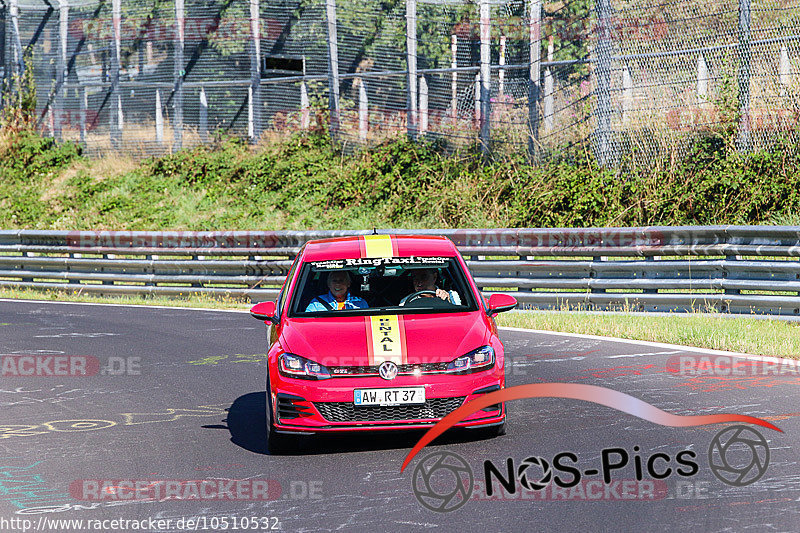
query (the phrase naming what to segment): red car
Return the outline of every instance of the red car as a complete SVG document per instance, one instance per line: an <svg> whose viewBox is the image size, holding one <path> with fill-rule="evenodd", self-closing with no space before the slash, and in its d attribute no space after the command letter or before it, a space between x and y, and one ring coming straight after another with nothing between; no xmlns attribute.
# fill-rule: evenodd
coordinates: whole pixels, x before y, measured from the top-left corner
<svg viewBox="0 0 800 533"><path fill-rule="evenodd" d="M310 241L301 249L287 277L277 302L262 302L251 308L251 314L268 325L267 408L268 447L272 453L285 449L290 435L349 431L427 429L451 411L478 396L505 387L504 352L493 316L518 304L512 296L497 293L485 301L454 244L442 236L372 235ZM505 406L498 403L468 417L457 426L482 429L497 434L504 433Z"/></svg>

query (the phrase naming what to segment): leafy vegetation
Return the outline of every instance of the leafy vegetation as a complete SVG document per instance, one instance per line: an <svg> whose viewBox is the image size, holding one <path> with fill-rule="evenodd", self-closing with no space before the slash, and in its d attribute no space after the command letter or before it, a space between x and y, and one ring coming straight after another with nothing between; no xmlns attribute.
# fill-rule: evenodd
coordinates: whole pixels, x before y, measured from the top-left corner
<svg viewBox="0 0 800 533"><path fill-rule="evenodd" d="M721 137L700 138L686 159L657 170L639 168L615 171L598 168L590 158L529 165L521 155L484 165L469 151L447 155L434 143L396 139L348 157L333 149L322 134L301 135L254 148L233 139L141 162L119 157L91 160L82 157L78 145L54 143L29 131L4 130L0 137L0 227L48 229L272 229L406 227L562 227L750 223L755 224L797 220L800 204L800 156L788 146L741 156Z"/></svg>

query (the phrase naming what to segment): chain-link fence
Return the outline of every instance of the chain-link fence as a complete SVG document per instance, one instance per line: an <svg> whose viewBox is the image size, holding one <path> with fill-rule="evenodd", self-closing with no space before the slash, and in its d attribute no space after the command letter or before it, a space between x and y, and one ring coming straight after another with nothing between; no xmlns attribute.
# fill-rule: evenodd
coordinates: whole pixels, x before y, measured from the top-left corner
<svg viewBox="0 0 800 533"><path fill-rule="evenodd" d="M208 142L218 135L234 135L256 141L305 129L327 129L335 139L353 147L400 135L437 137L450 147L476 145L491 155L526 152L535 158L591 151L602 164L613 165L629 157L645 165L682 155L695 137L714 132L744 151L785 139L795 142L799 119L797 63L800 34L800 5L781 0L558 0L388 0L381 2L340 0L2 0L2 67L5 96L18 89L13 82L26 67L35 72L38 126L48 135L82 142L90 153L119 150L136 155L153 155Z"/></svg>

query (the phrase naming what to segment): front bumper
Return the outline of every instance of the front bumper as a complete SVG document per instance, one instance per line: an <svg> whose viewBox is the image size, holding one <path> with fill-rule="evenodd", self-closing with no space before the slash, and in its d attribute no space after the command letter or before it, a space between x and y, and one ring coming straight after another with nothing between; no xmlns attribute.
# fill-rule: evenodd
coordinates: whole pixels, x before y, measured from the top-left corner
<svg viewBox="0 0 800 533"><path fill-rule="evenodd" d="M496 367L483 372L464 375L442 374L419 376L402 376L390 381L375 377L339 377L317 381L288 378L277 373L271 374L271 384L270 399L275 417L274 426L277 431L291 433L318 433L343 431L428 429L458 407L482 395L504 387L504 372ZM353 389L384 388L389 387L426 387L426 403L422 405L379 406L357 407L353 404ZM477 412L458 423L456 427L476 428L497 425L505 420L505 404L498 404Z"/></svg>

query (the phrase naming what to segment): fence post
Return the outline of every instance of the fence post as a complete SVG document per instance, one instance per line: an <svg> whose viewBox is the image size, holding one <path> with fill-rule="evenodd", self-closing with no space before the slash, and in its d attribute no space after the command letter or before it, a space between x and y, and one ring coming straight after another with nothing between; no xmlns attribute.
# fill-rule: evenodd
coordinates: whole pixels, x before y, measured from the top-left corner
<svg viewBox="0 0 800 533"><path fill-rule="evenodd" d="M498 92L501 100L504 95L504 89L505 71L504 67L506 63L506 38L505 34L500 36L499 59L499 64L500 68L498 72Z"/></svg>
<svg viewBox="0 0 800 533"><path fill-rule="evenodd" d="M424 135L427 133L429 125L428 92L427 78L423 75L419 77L419 119L420 133Z"/></svg>
<svg viewBox="0 0 800 533"><path fill-rule="evenodd" d="M330 135L332 142L336 142L338 136L339 122L339 74L338 57L336 5L335 0L326 0L327 33L328 45L328 66L329 96L330 126Z"/></svg>
<svg viewBox="0 0 800 533"><path fill-rule="evenodd" d="M68 0L60 0L59 5L59 52L57 64L56 89L54 111L54 137L60 140L61 134L62 122L64 114L65 94L66 91L64 85L68 77L67 70L67 47L69 7Z"/></svg>
<svg viewBox="0 0 800 533"><path fill-rule="evenodd" d="M737 143L737 149L741 152L748 152L751 147L750 122L750 62L751 58L750 41L751 12L750 0L739 0L738 36L739 50L739 67L738 74L739 96L739 119Z"/></svg>
<svg viewBox="0 0 800 533"><path fill-rule="evenodd" d="M544 80L544 94L543 101L544 129L546 133L552 132L554 125L554 82L550 67L545 69ZM547 62L552 62L554 53L554 39L552 35L549 38L547 58Z"/></svg>
<svg viewBox="0 0 800 533"><path fill-rule="evenodd" d="M155 94L155 115L156 137L156 142L159 144L163 143L163 115L160 91L157 87Z"/></svg>
<svg viewBox="0 0 800 533"><path fill-rule="evenodd" d="M253 104L254 94L252 85L249 85L247 95L247 109L248 137L252 142L255 138L254 115L254 106Z"/></svg>
<svg viewBox="0 0 800 533"><path fill-rule="evenodd" d="M417 106L417 27L416 0L406 0L406 38L407 60L407 133L410 138L415 139L418 129Z"/></svg>
<svg viewBox="0 0 800 533"><path fill-rule="evenodd" d="M25 68L23 54L23 48L21 42L19 26L19 11L18 0L9 0L9 13L11 21L11 34L13 54L11 54L13 59L13 65L11 71L11 75L16 74L20 76L24 73Z"/></svg>
<svg viewBox="0 0 800 533"><path fill-rule="evenodd" d="M172 151L175 152L182 148L183 126L183 85L185 72L184 69L184 29L185 21L184 0L175 0L175 26L174 49L174 71L173 75L174 83L174 92L173 133L174 141Z"/></svg>
<svg viewBox="0 0 800 533"><path fill-rule="evenodd" d="M708 102L708 96L709 74L707 64L704 56L701 52L698 57L697 66L697 102L700 104Z"/></svg>
<svg viewBox="0 0 800 533"><path fill-rule="evenodd" d="M540 94L541 24L541 16L542 4L541 0L528 0L529 8L529 52L530 62L528 92L528 152L531 160L536 160L539 149L539 122L538 105Z"/></svg>
<svg viewBox="0 0 800 533"><path fill-rule="evenodd" d="M302 80L300 84L300 97L301 119L301 128L306 131L310 125L310 106L307 87L306 81Z"/></svg>
<svg viewBox="0 0 800 533"><path fill-rule="evenodd" d="M480 73L475 73L474 90L474 116L475 126L478 127L481 122L481 88Z"/></svg>
<svg viewBox="0 0 800 533"><path fill-rule="evenodd" d="M121 0L112 0L112 20L114 44L112 49L110 101L111 102L110 109L111 142L113 147L118 148L120 143L122 134L122 110L120 82L121 35Z"/></svg>
<svg viewBox="0 0 800 533"><path fill-rule="evenodd" d="M208 141L208 104L206 94L204 88L201 87L199 95L199 102L200 106L199 111L199 127L201 139L204 143Z"/></svg>
<svg viewBox="0 0 800 533"><path fill-rule="evenodd" d="M251 141L257 142L260 137L262 129L262 110L260 94L260 80L261 76L260 67L260 22L259 18L260 10L259 0L250 0L250 17L251 39L250 47L251 71L251 96L253 119L254 126Z"/></svg>
<svg viewBox="0 0 800 533"><path fill-rule="evenodd" d="M88 98L85 87L81 86L79 92L80 104L80 141L82 145L86 146L86 137L87 129L86 124L88 105Z"/></svg>
<svg viewBox="0 0 800 533"><path fill-rule="evenodd" d="M791 83L791 65L789 60L788 51L786 44L782 44L780 53L779 74L781 96L786 96L789 92L789 87Z"/></svg>
<svg viewBox="0 0 800 533"><path fill-rule="evenodd" d="M362 143L366 142L368 131L368 106L366 85L363 78L358 80L359 86L359 138Z"/></svg>
<svg viewBox="0 0 800 533"><path fill-rule="evenodd" d="M596 0L596 9L598 21L597 63L596 67L597 87L597 99L595 143L596 155L598 162L601 166L608 166L611 162L612 151L611 126L611 69L612 65L611 52L611 35L612 13L610 0Z"/></svg>
<svg viewBox="0 0 800 533"><path fill-rule="evenodd" d="M490 36L491 24L490 13L490 0L479 0L480 18L480 87L481 109L480 136L481 149L484 159L488 158L490 145Z"/></svg>
<svg viewBox="0 0 800 533"><path fill-rule="evenodd" d="M631 120L631 113L633 109L633 90L634 88L630 69L627 65L623 71L623 97L622 95L623 113L622 120L625 125L629 124Z"/></svg>
<svg viewBox="0 0 800 533"><path fill-rule="evenodd" d="M457 88L458 75L456 71L454 70L451 75L451 117L454 124L458 115L457 109L458 105L458 86ZM457 69L457 44L458 39L456 34L451 35L451 69Z"/></svg>

